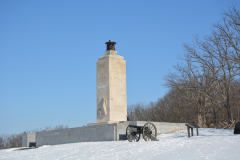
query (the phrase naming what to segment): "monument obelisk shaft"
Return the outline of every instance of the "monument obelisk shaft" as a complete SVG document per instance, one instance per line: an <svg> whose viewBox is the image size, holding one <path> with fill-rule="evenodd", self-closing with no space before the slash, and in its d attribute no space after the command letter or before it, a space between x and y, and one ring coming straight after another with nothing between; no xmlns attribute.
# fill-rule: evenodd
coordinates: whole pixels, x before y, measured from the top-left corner
<svg viewBox="0 0 240 160"><path fill-rule="evenodd" d="M114 42L108 41L110 42L106 42L107 48L107 49L104 56L99 58L97 64L97 123L105 122L108 123L112 123L122 121L126 121L127 109L126 83L126 63L124 59L124 57L120 56L117 55L117 51L115 50L115 46L116 42Z"/></svg>

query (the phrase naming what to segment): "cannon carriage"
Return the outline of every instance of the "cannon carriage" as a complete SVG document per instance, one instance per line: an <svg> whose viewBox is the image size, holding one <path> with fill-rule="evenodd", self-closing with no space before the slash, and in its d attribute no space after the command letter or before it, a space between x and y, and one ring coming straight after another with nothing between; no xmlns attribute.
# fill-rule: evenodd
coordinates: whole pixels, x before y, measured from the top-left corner
<svg viewBox="0 0 240 160"><path fill-rule="evenodd" d="M156 126L152 123L147 123L143 126L129 125L128 126L126 129L126 136L129 142L136 141L137 143L140 139L141 133L142 135L142 136L145 141L150 141L148 140L154 141L158 141L156 137L157 137L157 131Z"/></svg>

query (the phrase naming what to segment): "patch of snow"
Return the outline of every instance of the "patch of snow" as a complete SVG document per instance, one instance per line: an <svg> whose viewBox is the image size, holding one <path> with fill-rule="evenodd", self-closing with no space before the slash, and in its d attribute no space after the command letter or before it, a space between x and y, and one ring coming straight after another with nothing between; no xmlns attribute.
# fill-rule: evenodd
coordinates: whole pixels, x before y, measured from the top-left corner
<svg viewBox="0 0 240 160"><path fill-rule="evenodd" d="M187 131L179 131L169 134L163 134L158 136L159 141L149 141L147 142L142 139L138 142L118 141L94 142L85 142L57 145L47 145L34 149L18 151L12 151L15 149L10 149L0 150L0 159L9 160L26 160L31 159L48 160L56 159L60 160L91 159L105 159L103 160L112 159L116 160L127 159L137 159L141 160L152 159L170 160L168 159L181 160L216 159L218 160L223 159L239 159L240 143L240 135L234 135L233 130L219 129L199 128L199 136L196 136L196 130L194 130L194 137L188 138L187 135Z"/></svg>

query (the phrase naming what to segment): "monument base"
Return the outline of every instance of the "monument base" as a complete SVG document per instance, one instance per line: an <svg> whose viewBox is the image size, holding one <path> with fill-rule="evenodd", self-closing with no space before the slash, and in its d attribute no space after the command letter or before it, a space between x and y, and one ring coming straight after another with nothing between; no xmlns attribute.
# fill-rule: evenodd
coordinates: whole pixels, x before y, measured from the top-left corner
<svg viewBox="0 0 240 160"><path fill-rule="evenodd" d="M33 133L25 133L23 136L22 142L23 146L28 147L33 143L35 143L36 147L37 147L45 145L53 145L70 143L83 142L88 142L109 141L113 141L126 140L126 129L129 124L140 126L144 126L146 123L150 122L154 124L156 126L157 130L157 134L164 134L169 133L180 130L186 130L187 128L185 124L186 123L174 123L162 122L140 121L120 121L119 123L111 121L109 122L105 122L105 124L99 123L91 123L87 126L75 128L70 128L59 130L52 130Z"/></svg>

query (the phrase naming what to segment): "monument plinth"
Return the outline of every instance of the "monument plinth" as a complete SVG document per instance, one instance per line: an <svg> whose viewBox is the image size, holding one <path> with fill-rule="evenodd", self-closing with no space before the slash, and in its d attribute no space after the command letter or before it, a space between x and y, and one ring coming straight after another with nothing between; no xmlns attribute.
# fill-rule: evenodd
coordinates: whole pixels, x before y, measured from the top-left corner
<svg viewBox="0 0 240 160"><path fill-rule="evenodd" d="M117 51L115 50L115 46L116 42L108 42L104 43L108 46L103 57L98 58L97 67L97 124L88 124L88 126L107 123L117 123L120 121L127 121L126 114L127 116L127 106L126 83L126 62L122 56L117 55Z"/></svg>

